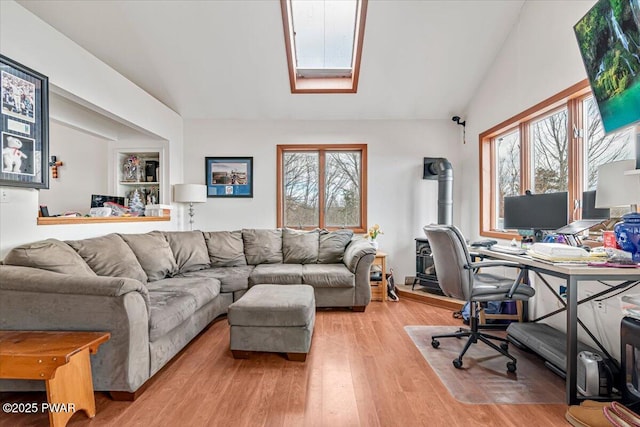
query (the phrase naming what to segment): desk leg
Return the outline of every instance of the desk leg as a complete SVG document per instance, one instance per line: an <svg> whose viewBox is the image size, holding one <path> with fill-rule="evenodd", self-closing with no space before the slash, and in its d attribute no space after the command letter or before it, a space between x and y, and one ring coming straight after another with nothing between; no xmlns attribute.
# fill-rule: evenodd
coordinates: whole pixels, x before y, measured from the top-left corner
<svg viewBox="0 0 640 427"><path fill-rule="evenodd" d="M79 410L83 410L89 418L93 418L96 413L89 354L89 349L87 348L73 355L67 364L60 366L55 372L53 377L46 381L47 399L49 405L59 404L49 408L49 415L50 427L65 426L73 414Z"/></svg>
<svg viewBox="0 0 640 427"><path fill-rule="evenodd" d="M577 396L577 343L578 339L577 332L577 293L578 289L577 284L578 280L574 277L569 277L567 281L567 312L566 316L567 344L566 357L567 355L566 378L566 382L567 404L574 405L579 403Z"/></svg>

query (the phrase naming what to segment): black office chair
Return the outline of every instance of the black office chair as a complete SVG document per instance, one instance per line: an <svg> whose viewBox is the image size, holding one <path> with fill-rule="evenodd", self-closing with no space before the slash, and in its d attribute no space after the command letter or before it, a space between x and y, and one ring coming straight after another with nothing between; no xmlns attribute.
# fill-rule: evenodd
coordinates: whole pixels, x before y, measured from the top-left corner
<svg viewBox="0 0 640 427"><path fill-rule="evenodd" d="M490 261L472 262L464 238L459 230L455 226L441 225L424 226L425 233L429 241L440 286L445 295L454 298L469 301L470 305L470 329L461 328L456 333L432 336L432 346L437 349L440 344L438 338L454 337L459 338L465 337L469 338L458 358L453 360L453 366L459 369L463 366L462 358L471 345L480 340L510 359L507 365L508 372L515 372L517 360L508 352L508 341L504 338L480 332L478 326L478 319L479 303L489 301L527 300L535 294L534 289L523 283L526 276L526 271L519 263L506 261ZM516 280L487 273L480 272L480 268L498 266L521 268ZM490 340L501 341L500 347Z"/></svg>

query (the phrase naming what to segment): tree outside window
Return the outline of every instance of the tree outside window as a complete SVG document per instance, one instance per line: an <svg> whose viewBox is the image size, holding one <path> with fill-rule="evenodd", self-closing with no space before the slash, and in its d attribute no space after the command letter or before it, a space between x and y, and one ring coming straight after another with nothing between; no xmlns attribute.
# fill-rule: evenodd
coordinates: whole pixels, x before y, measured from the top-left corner
<svg viewBox="0 0 640 427"><path fill-rule="evenodd" d="M605 136L597 106L590 92L588 82L585 80L484 132L480 136L481 211L480 215L481 235L490 237L507 238L516 237L515 233L506 232L502 229L504 197L521 194L528 189L537 194L567 191L571 201L579 201L582 197L582 191L596 189L598 166L615 161L634 158L634 140L636 131L633 126ZM574 211L575 203L570 203L569 217L575 219L578 211Z"/></svg>
<svg viewBox="0 0 640 427"><path fill-rule="evenodd" d="M365 209L366 182L366 145L278 145L278 176L279 180L278 205L278 226L293 228L348 228L360 232L366 227Z"/></svg>

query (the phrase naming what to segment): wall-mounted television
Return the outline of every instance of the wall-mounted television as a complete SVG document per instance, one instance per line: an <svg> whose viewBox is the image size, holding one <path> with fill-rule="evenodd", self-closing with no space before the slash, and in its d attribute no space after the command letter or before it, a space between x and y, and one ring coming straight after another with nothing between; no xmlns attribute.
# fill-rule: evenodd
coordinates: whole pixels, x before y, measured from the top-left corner
<svg viewBox="0 0 640 427"><path fill-rule="evenodd" d="M594 94L606 134L613 131L640 121L640 0L599 0L574 27L575 33L591 87Z"/></svg>

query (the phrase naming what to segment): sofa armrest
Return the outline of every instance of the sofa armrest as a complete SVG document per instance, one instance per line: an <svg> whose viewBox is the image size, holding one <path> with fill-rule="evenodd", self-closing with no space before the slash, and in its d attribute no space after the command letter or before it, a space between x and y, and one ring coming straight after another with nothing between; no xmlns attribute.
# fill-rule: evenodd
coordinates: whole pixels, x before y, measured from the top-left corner
<svg viewBox="0 0 640 427"><path fill-rule="evenodd" d="M102 331L111 333L111 339L101 346L96 354L91 355L91 365L95 390L134 392L148 379L150 374L148 293L143 284L135 280L123 278L72 276L34 268L0 265L0 329L11 330L29 330ZM0 391L22 391L42 389L43 383L38 381L24 381L0 380Z"/></svg>
<svg viewBox="0 0 640 427"><path fill-rule="evenodd" d="M343 261L345 265L351 272L355 273L355 293L354 306L366 306L371 300L370 273L370 269L375 257L376 250L369 241L361 238L358 238L351 241L346 248Z"/></svg>
<svg viewBox="0 0 640 427"><path fill-rule="evenodd" d="M358 265L362 257L369 255L373 255L375 258L376 250L368 240L361 238L355 238L347 246L345 250L343 261L345 265L351 272L356 273Z"/></svg>
<svg viewBox="0 0 640 427"><path fill-rule="evenodd" d="M140 293L148 311L149 299L147 288L139 281L134 279L118 277L90 276L81 276L64 274L28 267L0 265L0 290L10 290L28 292L39 292L61 294L92 295L97 296L121 296L130 292Z"/></svg>

